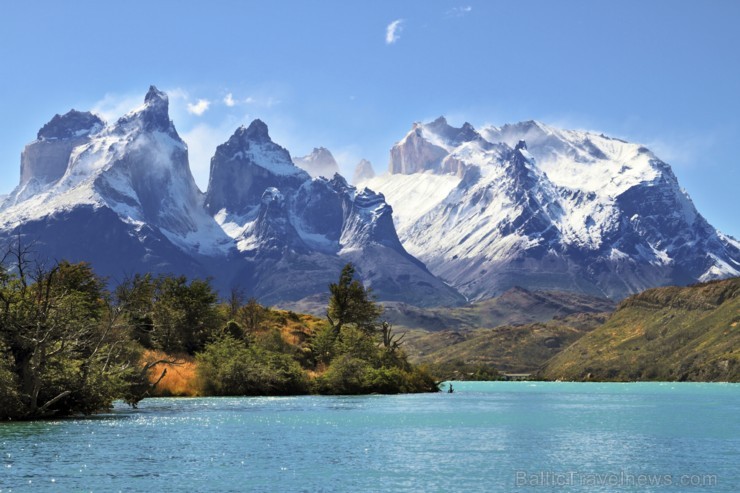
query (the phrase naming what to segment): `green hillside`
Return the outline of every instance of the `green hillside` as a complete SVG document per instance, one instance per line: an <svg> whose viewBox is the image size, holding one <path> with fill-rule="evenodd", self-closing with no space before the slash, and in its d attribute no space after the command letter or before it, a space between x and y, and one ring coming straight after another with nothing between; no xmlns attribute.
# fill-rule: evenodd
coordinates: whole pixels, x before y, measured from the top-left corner
<svg viewBox="0 0 740 493"><path fill-rule="evenodd" d="M652 289L624 300L606 323L583 337L551 359L538 375L544 379L626 381L651 380L674 381L740 381L740 277L727 280L711 282L684 288L672 287Z"/></svg>
<svg viewBox="0 0 740 493"><path fill-rule="evenodd" d="M443 373L447 377L465 378L465 375L448 375L456 370L469 372L471 368L492 368L505 373L531 373L536 371L548 360L605 321L609 314L583 313L555 319L549 321L518 325L508 324L495 327L470 331L444 331L436 332L414 331L407 333L404 342L404 348L412 361L427 364Z"/></svg>

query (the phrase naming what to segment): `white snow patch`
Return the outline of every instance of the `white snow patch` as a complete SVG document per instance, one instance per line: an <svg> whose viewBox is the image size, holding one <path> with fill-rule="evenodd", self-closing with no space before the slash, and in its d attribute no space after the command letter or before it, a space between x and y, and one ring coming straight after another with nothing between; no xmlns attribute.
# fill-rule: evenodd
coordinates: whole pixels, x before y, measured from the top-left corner
<svg viewBox="0 0 740 493"><path fill-rule="evenodd" d="M699 279L702 282L718 279L740 276L740 271L729 264L711 252L707 254L713 259L714 263Z"/></svg>
<svg viewBox="0 0 740 493"><path fill-rule="evenodd" d="M250 143L249 149L245 152L239 151L232 156L230 160L246 160L271 172L276 175L294 175L307 174L307 172L295 165L290 159L286 157L284 150L278 148L277 144L271 143L264 145L254 143Z"/></svg>
<svg viewBox="0 0 740 493"><path fill-rule="evenodd" d="M399 234L407 230L421 217L443 201L460 182L461 178L451 175L439 175L429 171L410 175L398 174L383 174L359 183L357 187L365 187L383 194L386 202L393 208L394 223Z"/></svg>

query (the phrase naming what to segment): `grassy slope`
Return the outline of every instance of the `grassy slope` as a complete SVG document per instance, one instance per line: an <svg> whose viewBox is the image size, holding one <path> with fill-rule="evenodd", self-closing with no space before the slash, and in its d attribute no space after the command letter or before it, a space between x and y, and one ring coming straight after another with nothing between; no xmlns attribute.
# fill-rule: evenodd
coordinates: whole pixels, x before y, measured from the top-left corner
<svg viewBox="0 0 740 493"><path fill-rule="evenodd" d="M608 314L577 314L549 321L522 325L503 325L490 329L481 329L460 332L452 331L432 332L412 331L407 334L404 347L411 361L436 366L451 366L462 363L475 366L480 365L491 367L506 373L529 373L538 370L545 362L606 320Z"/></svg>
<svg viewBox="0 0 740 493"><path fill-rule="evenodd" d="M652 289L626 299L605 324L582 338L552 359L539 375L545 379L633 381L637 380L740 381L740 278L683 288L673 287Z"/></svg>

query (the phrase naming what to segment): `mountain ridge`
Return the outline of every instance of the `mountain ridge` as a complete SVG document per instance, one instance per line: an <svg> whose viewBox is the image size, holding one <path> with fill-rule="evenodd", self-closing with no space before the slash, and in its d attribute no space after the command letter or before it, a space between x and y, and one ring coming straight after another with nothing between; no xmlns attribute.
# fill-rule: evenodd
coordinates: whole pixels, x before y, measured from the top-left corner
<svg viewBox="0 0 740 493"><path fill-rule="evenodd" d="M669 167L644 146L588 132L561 130L533 121L475 130L469 123L455 129L441 117L429 124L418 123L391 149L388 173L359 183L381 191L394 208L398 233L404 246L434 272L472 300L494 296L517 284L532 289L563 289L619 299L649 287L689 283L740 274L740 242L714 229L698 212Z"/></svg>
<svg viewBox="0 0 740 493"><path fill-rule="evenodd" d="M352 260L365 283L384 299L408 301L422 305L459 304L464 298L427 271L425 265L407 253L396 236L391 210L381 194L351 186L340 176L314 179L294 164L288 151L272 141L266 124L259 119L238 128L228 140L217 148L211 163L211 175L206 193L199 191L190 171L187 148L169 117L168 95L151 86L140 106L107 126L94 120L94 115L72 112L54 119L39 132L42 145L50 128L59 134L54 166L65 168L60 177L41 183L35 175L18 187L0 206L0 236L8 242L19 235L34 243L39 255L76 261L91 261L99 274L113 279L139 272L186 274L193 277L210 278L223 294L236 289L267 303L308 296L325 290L337 277L344 264ZM45 171L34 159L48 159L48 155L30 153L24 169ZM33 180L41 184L32 189L27 186Z"/></svg>
<svg viewBox="0 0 740 493"><path fill-rule="evenodd" d="M22 152L20 185L0 202L0 240L23 236L36 242L41 255L93 261L102 275L115 277L136 272L177 273L213 278L222 293L238 288L266 303L299 300L324 290L346 262L354 263L360 276L382 301L411 303L420 306L452 306L496 296L517 285L533 291L563 290L617 299L649 287L726 277L740 274L740 242L714 229L698 212L669 167L645 147L594 133L557 129L535 121L476 129L468 123L454 128L443 116L429 123L414 123L411 130L391 149L390 174L376 176L367 160L358 164L359 185L351 185L339 174L315 177L295 164L302 161L271 139L267 125L259 119L238 128L213 154L207 191L199 190L190 171L187 147L170 119L168 95L151 85L142 105L109 124L93 114L74 110L52 118ZM317 146L310 157L332 157L329 150Z"/></svg>

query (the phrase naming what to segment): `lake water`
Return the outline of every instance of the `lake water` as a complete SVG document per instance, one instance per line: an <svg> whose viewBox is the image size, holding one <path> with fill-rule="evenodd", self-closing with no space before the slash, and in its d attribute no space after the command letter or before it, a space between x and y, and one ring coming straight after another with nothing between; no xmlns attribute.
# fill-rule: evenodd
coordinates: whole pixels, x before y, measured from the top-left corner
<svg viewBox="0 0 740 493"><path fill-rule="evenodd" d="M147 491L270 491L345 492L406 491L410 492L667 491L740 492L740 384L596 384L512 382L455 382L455 392L423 395L345 397L145 399L137 411L120 404L112 413L88 419L0 424L0 492L49 491Z"/></svg>

